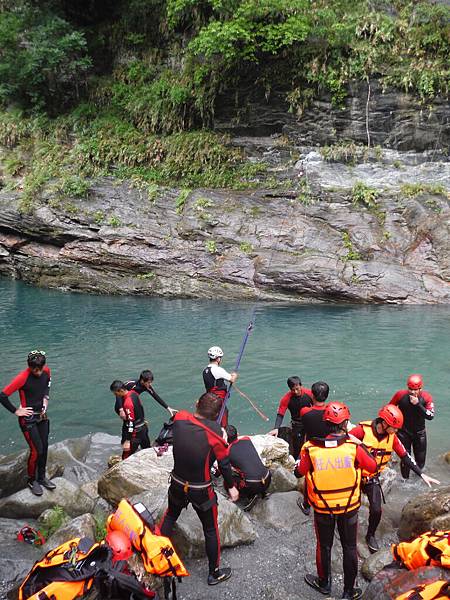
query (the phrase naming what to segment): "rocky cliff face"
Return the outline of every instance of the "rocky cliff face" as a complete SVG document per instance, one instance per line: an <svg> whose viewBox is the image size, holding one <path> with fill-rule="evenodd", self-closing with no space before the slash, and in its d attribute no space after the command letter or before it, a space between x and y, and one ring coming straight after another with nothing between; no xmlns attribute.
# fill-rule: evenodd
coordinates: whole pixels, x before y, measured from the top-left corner
<svg viewBox="0 0 450 600"><path fill-rule="evenodd" d="M242 147L249 161L264 161L268 166L269 183L249 191L194 190L180 197L180 190L161 188L152 202L142 190L108 179L92 181L88 199L43 197L30 214L20 213L20 195L0 192L0 273L37 285L83 292L189 297L274 300L303 302L420 303L450 303L450 267L449 220L450 163L444 149L449 146L450 109L446 103L437 101L432 109L420 107L412 97L399 94L383 94L374 82L366 115L367 87L355 86L343 109L333 108L327 98L313 105L302 114L291 114L279 95L268 102L248 92L238 120L235 106L224 101L216 119L215 128L254 137L233 137L232 144ZM330 155L325 162L316 145L347 139L367 143L368 128L372 143L402 149L362 152L360 147L347 165ZM370 189L355 196L355 188L362 183ZM270 132L270 138L253 136ZM289 133L288 138L273 131Z"/></svg>
<svg viewBox="0 0 450 600"><path fill-rule="evenodd" d="M419 161L418 155L403 155L401 168L391 166L400 156L393 153L380 162L363 163L352 166L324 162L317 152L302 148L300 160L284 169L274 161L273 169L279 177L289 169L288 187L248 191L194 190L180 206L177 190L162 190L152 203L140 190L105 179L93 182L88 200L67 199L56 205L45 200L30 214L19 213L19 197L6 193L0 194L0 273L41 286L88 292L186 297L259 299L263 300L414 303L450 303L449 199L442 189L450 189L450 171L446 162ZM378 191L377 208L356 204L349 197L356 181L364 181ZM241 140L250 155L263 151L275 156L283 154L271 139ZM402 195L401 186L408 182L422 182L424 191L408 198ZM430 191L429 182L440 185L438 194Z"/></svg>

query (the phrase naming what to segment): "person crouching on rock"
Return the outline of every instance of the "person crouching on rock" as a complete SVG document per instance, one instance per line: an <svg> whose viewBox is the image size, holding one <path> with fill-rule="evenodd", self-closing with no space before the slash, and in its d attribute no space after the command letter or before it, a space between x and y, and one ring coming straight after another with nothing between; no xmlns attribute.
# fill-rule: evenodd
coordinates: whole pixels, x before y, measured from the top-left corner
<svg viewBox="0 0 450 600"><path fill-rule="evenodd" d="M229 424L226 429L229 451L230 462L233 470L233 477L235 484L239 491L240 496L246 499L244 510L249 511L254 505L259 497L263 498L266 494L271 482L271 474L269 469L265 466L252 442L251 438L247 436L239 437L236 428Z"/></svg>
<svg viewBox="0 0 450 600"><path fill-rule="evenodd" d="M238 374L235 372L228 373L225 369L220 366L224 355L223 350L217 346L213 346L208 349L207 355L210 361L207 367L204 369L202 374L205 387L207 393L213 393L224 401L226 397L228 389L226 382L233 383L237 380ZM226 427L228 420L228 408L225 408L221 421L222 427Z"/></svg>
<svg viewBox="0 0 450 600"><path fill-rule="evenodd" d="M115 408L124 419L124 426L122 429L122 459L124 460L134 453L140 448L142 449L150 447L150 440L148 434L148 428L145 419L144 410L138 393L133 390L127 390L125 384L119 380L114 380L110 386L110 391L116 396L116 406Z"/></svg>
<svg viewBox="0 0 450 600"><path fill-rule="evenodd" d="M373 474L367 474L363 471L363 490L369 499L369 520L366 538L367 546L372 553L377 552L380 548L375 536L382 514L382 503L383 495L379 475L387 466L394 451L401 458L404 465L411 469L424 480L430 488L432 483L439 484L439 481L424 474L407 452L397 436L397 431L402 428L404 419L401 410L395 405L389 404L380 408L377 419L370 421L363 421L348 433L362 441L377 462L377 471Z"/></svg>
<svg viewBox="0 0 450 600"><path fill-rule="evenodd" d="M161 535L170 537L174 526L182 510L191 503L202 524L205 538L205 548L209 564L208 585L215 585L231 577L231 568L219 568L220 554L220 544L217 517L217 497L212 487L212 482L209 475L213 462L217 460L231 500L236 501L240 495L234 484L227 444L222 436L222 429L216 421L223 401L214 394L204 393L197 402L195 415L185 411L180 411L174 416L173 431L173 449L174 463L168 495L168 507L160 523Z"/></svg>
<svg viewBox="0 0 450 600"><path fill-rule="evenodd" d="M34 495L40 496L44 493L42 487L52 490L56 488L55 484L45 477L48 449L49 421L47 415L51 377L50 369L46 365L46 353L38 349L29 353L27 359L28 368L18 374L3 390L0 394L0 401L5 408L19 417L19 425L30 449L27 468L28 478L28 485ZM9 396L19 390L20 405L17 409L9 400Z"/></svg>
<svg viewBox="0 0 450 600"><path fill-rule="evenodd" d="M361 503L361 478L363 469L369 473L375 473L377 466L376 462L359 440L349 441L346 429L350 415L347 406L338 402L330 402L322 415L328 424L329 433L324 440L313 439L306 442L303 447L294 472L297 477L305 475L308 499L314 510L314 523L317 540L316 554L317 576L307 573L304 578L306 583L323 594L331 594L331 555L335 526L337 525L343 552L344 590L342 598L350 600L356 600L362 596L361 588L354 587L357 574L358 563L356 542L357 535L358 510Z"/></svg>

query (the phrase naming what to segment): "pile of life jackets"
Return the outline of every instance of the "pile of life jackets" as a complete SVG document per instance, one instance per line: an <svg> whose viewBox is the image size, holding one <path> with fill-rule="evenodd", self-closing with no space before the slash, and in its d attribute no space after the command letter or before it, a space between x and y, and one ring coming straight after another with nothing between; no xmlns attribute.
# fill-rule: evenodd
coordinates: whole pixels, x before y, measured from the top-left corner
<svg viewBox="0 0 450 600"><path fill-rule="evenodd" d="M445 531L429 531L419 536L410 542L402 542L398 544L394 544L391 549L395 560L399 562L409 570L414 570L425 566L440 567L450 569L450 530ZM450 599L450 576L427 583L423 583L404 593L396 597L396 600L446 600Z"/></svg>
<svg viewBox="0 0 450 600"><path fill-rule="evenodd" d="M159 598L155 591L147 588L128 567L127 561L112 561L112 549L104 541L96 543L87 538L75 538L46 553L41 560L37 561L19 588L19 600L71 600L84 597L96 587L101 598L138 599ZM120 502L116 511L107 520L107 531L121 531L129 538L133 552L139 556L146 572L164 579L165 598L176 599L176 580L189 575L182 562L176 553L170 540L160 535L154 524L149 511L140 503L133 505L125 499Z"/></svg>

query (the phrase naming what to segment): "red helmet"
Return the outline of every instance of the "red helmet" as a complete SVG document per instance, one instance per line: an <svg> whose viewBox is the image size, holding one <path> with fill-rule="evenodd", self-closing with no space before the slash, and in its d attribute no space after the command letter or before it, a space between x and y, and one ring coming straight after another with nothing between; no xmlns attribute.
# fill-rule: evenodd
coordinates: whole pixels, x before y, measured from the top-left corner
<svg viewBox="0 0 450 600"><path fill-rule="evenodd" d="M398 407L394 405L389 404L382 407L379 411L378 416L386 422L389 426L394 428L399 429L403 426L404 417L401 411Z"/></svg>
<svg viewBox="0 0 450 600"><path fill-rule="evenodd" d="M113 556L112 557L113 561L126 560L132 556L133 552L130 540L124 532L117 530L109 531L105 539L107 545L111 548Z"/></svg>
<svg viewBox="0 0 450 600"><path fill-rule="evenodd" d="M330 402L326 407L324 411L323 418L326 421L336 424L340 424L344 421L350 419L350 414L349 410L345 404L338 402Z"/></svg>
<svg viewBox="0 0 450 600"><path fill-rule="evenodd" d="M413 374L408 377L407 384L408 389L415 390L421 389L423 386L423 379L421 375L419 374Z"/></svg>

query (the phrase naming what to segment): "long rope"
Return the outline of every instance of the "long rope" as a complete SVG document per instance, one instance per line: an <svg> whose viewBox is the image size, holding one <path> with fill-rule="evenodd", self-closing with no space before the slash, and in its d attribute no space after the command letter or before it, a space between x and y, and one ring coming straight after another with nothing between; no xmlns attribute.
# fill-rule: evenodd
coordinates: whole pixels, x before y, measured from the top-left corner
<svg viewBox="0 0 450 600"><path fill-rule="evenodd" d="M252 407L259 415L263 420L268 421L269 421L269 417L266 416L256 405L247 394L246 394L235 385L234 384L234 388L238 394L249 402Z"/></svg>

